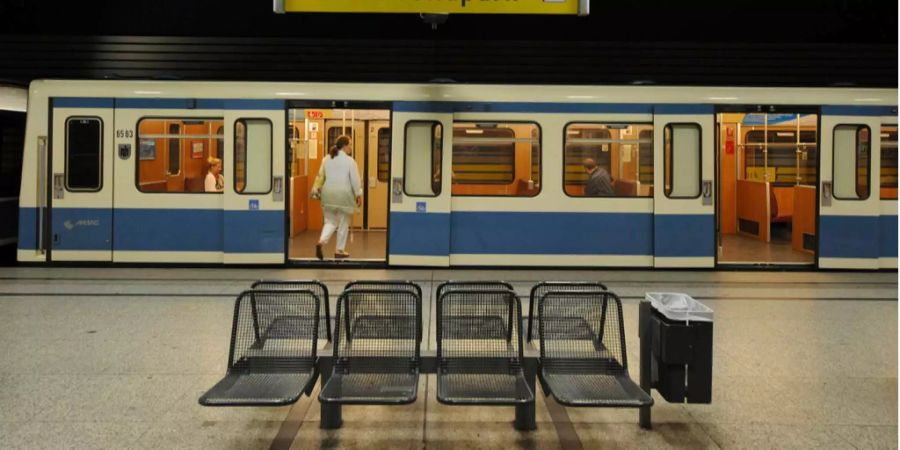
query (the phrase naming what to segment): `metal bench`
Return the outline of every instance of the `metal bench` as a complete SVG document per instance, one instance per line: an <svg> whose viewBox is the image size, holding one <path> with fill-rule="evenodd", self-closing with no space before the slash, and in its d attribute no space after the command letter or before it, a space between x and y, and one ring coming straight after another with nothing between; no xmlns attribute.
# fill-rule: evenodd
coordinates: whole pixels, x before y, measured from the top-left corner
<svg viewBox="0 0 900 450"><path fill-rule="evenodd" d="M317 378L316 359L320 304L320 298L313 292L306 290L251 290L241 293L235 303L227 373L225 377L199 398L199 404L206 406L279 406L295 403L305 391L309 396Z"/></svg>
<svg viewBox="0 0 900 450"><path fill-rule="evenodd" d="M546 394L551 395L561 404L568 406L618 407L641 407L653 405L653 399L628 377L627 357L621 301L613 292L558 291L550 290L541 297L538 303L540 351L540 365L539 378Z"/></svg>
<svg viewBox="0 0 900 450"><path fill-rule="evenodd" d="M530 292L528 321L527 338L528 343L533 341L533 324L536 320L535 313L535 306L546 293L552 291L579 291L598 292L607 291L607 287L603 283L597 282L581 282L559 281L548 281L539 283L532 287Z"/></svg>
<svg viewBox="0 0 900 450"><path fill-rule="evenodd" d="M328 363L334 367L329 375L323 366L323 386L318 400L324 405L333 404L407 404L416 401L420 363L420 357L422 309L421 298L409 290L387 289L354 289L343 291L338 301L333 357ZM323 428L340 426L340 409L330 409L330 414L323 414L322 423Z"/></svg>
<svg viewBox="0 0 900 450"><path fill-rule="evenodd" d="M438 401L446 404L467 405L520 405L534 402L534 393L526 379L523 367L523 349L521 327L521 307L517 296L511 290L501 289L490 290L456 289L444 289L437 301L437 367Z"/></svg>
<svg viewBox="0 0 900 450"><path fill-rule="evenodd" d="M319 297L323 306L324 316L321 316L321 322L319 326L319 337L325 337L328 341L332 341L332 326L331 321L329 292L327 286L322 282L315 280L258 280L251 285L251 289L274 290L280 290L284 289L295 290L309 290Z"/></svg>

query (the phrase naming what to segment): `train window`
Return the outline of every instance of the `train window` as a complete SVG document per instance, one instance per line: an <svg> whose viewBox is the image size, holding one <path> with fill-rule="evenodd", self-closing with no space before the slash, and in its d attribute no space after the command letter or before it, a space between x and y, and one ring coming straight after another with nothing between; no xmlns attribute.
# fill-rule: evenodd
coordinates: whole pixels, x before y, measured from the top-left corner
<svg viewBox="0 0 900 450"><path fill-rule="evenodd" d="M870 128L864 125L837 125L834 130L833 157L833 189L835 198L845 200L863 200L869 198L869 178L870 160L869 156L870 142Z"/></svg>
<svg viewBox="0 0 900 450"><path fill-rule="evenodd" d="M670 198L695 198L700 196L701 142L701 128L699 124L693 123L686 123L676 124L667 124L664 130L664 194Z"/></svg>
<svg viewBox="0 0 900 450"><path fill-rule="evenodd" d="M409 121L405 127L404 158L404 188L406 195L432 197L440 195L442 176L441 172L443 149L442 137L443 131L441 122L432 121Z"/></svg>
<svg viewBox="0 0 900 450"><path fill-rule="evenodd" d="M138 121L138 143L136 163L137 167L137 188L142 192L185 193L205 193L205 180L214 157L220 164L223 155L224 125L221 118L207 119L185 118L144 118Z"/></svg>
<svg viewBox="0 0 900 450"><path fill-rule="evenodd" d="M452 194L458 196L501 196L532 197L540 192L541 178L541 139L539 126L535 123L454 122L453 135Z"/></svg>
<svg viewBox="0 0 900 450"><path fill-rule="evenodd" d="M889 126L882 126L881 131L881 158L880 183L881 199L897 199L898 177L897 169L898 165L898 128L896 124Z"/></svg>
<svg viewBox="0 0 900 450"><path fill-rule="evenodd" d="M571 123L564 128L564 191L568 196L611 197L650 197L653 179L653 165L652 124L613 124Z"/></svg>
<svg viewBox="0 0 900 450"><path fill-rule="evenodd" d="M66 120L65 175L65 181L66 189L70 191L91 192L99 191L102 186L102 134L103 124L101 119L96 117L71 117Z"/></svg>
<svg viewBox="0 0 900 450"><path fill-rule="evenodd" d="M385 183L389 181L389 162L391 147L391 129L387 127L378 128L377 135L377 181Z"/></svg>
<svg viewBox="0 0 900 450"><path fill-rule="evenodd" d="M236 192L243 194L264 194L271 191L272 168L272 123L266 119L240 119L235 122L234 135L234 188Z"/></svg>

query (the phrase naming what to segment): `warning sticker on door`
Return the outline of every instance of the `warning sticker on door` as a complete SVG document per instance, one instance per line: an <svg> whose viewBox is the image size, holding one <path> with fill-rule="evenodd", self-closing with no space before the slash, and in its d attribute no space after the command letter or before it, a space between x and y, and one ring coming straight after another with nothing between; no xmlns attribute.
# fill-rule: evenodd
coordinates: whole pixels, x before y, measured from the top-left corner
<svg viewBox="0 0 900 450"><path fill-rule="evenodd" d="M252 211L255 210L259 210L259 200L257 199L251 199L250 201L249 199L249 204L248 209Z"/></svg>

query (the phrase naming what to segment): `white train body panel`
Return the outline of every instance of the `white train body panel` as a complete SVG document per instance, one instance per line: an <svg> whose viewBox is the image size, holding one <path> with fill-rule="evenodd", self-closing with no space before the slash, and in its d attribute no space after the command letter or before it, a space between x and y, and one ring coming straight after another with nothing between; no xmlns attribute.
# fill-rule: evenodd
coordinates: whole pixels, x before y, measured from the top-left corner
<svg viewBox="0 0 900 450"><path fill-rule="evenodd" d="M822 108L822 164L820 181L826 182L831 128L849 117L867 124L896 124L896 89L796 88L525 86L155 81L35 81L30 87L20 204L18 258L20 262L93 261L132 263L286 264L286 238L286 113L291 101L341 101L391 103L391 178L403 180L405 123L420 119L443 124L443 168L452 167L453 121L532 122L540 126L540 192L534 197L451 196L451 176L443 177L441 194L425 198L401 194L389 201L388 266L526 266L710 268L715 265L715 191L705 189L695 197L668 196L658 187L649 197L581 198L567 195L563 190L565 126L571 122L653 124L654 186L663 186L663 130L668 124L697 124L700 160L694 176L715 187L715 108L724 105L813 105ZM227 176L224 195L142 193L136 184L139 120L152 117L213 118L224 120L223 152L226 171L233 167L235 122L246 118L269 121L272 129L271 175L274 183L269 192L249 195L236 194L233 177ZM821 208L821 217L860 217L872 231L864 236L866 251L855 251L853 241L821 244L821 267L878 269L897 267L897 200L873 200ZM66 142L60 134L68 117L101 117L103 121L103 188L96 193L54 192L54 176L67 172L60 159ZM873 144L872 178L877 181L879 148ZM850 222L840 218L826 233L840 233ZM130 145L130 155L120 153Z"/></svg>

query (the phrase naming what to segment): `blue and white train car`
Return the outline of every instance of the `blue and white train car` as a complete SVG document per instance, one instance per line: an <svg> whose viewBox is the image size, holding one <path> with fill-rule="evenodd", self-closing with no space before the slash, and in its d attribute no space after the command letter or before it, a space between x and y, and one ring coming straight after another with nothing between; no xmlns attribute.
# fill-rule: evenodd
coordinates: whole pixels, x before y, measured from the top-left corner
<svg viewBox="0 0 900 450"><path fill-rule="evenodd" d="M827 269L895 269L897 265L897 93L896 89L546 86L363 84L153 81L47 81L31 83L19 215L18 261L35 264L66 262L117 263L291 264L317 261L293 251L306 232L314 237L321 219L307 193L330 138L351 133L362 177L366 182L366 216L353 226L382 253L370 259L391 266L543 266L661 268L712 268L728 264L797 265ZM586 196L584 186L599 167L609 175L615 189L600 196ZM210 160L222 160L225 189L208 193L203 184ZM795 114L794 122L772 120L775 115Z"/></svg>

